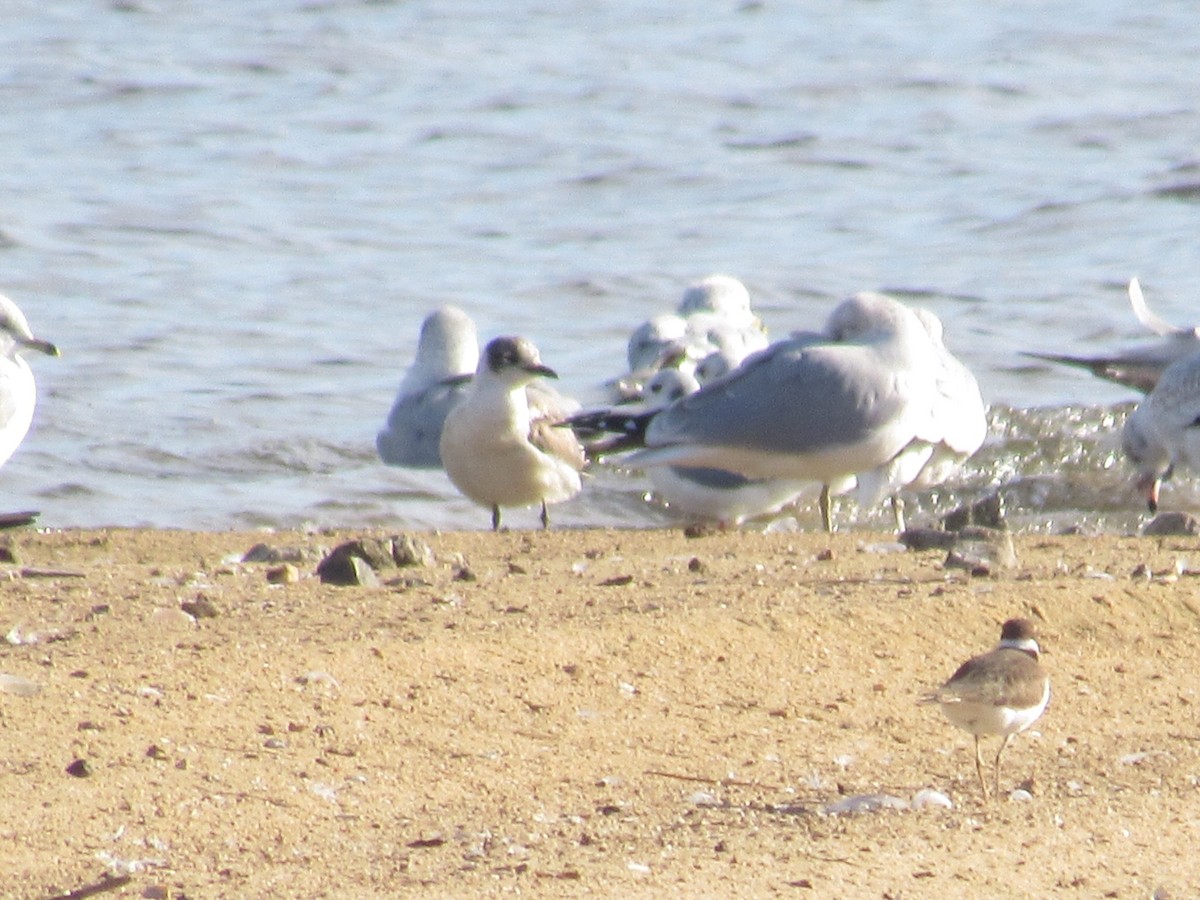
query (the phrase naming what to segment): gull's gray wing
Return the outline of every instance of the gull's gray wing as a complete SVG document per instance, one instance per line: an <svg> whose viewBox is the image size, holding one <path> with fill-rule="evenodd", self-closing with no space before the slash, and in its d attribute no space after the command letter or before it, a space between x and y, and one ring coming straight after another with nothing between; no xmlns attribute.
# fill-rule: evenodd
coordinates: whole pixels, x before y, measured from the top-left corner
<svg viewBox="0 0 1200 900"><path fill-rule="evenodd" d="M446 416L463 398L469 388L470 376L456 376L437 383L418 393L398 396L389 414L386 427L376 435L376 447L380 458L389 465L423 468L438 468L442 466L439 448L440 437Z"/></svg>
<svg viewBox="0 0 1200 900"><path fill-rule="evenodd" d="M907 373L882 365L870 347L850 344L815 343L806 339L782 341L748 358L740 368L667 408L652 421L647 431L647 447L692 444L714 447L748 448L757 452L803 455L861 442L903 414L909 398Z"/></svg>

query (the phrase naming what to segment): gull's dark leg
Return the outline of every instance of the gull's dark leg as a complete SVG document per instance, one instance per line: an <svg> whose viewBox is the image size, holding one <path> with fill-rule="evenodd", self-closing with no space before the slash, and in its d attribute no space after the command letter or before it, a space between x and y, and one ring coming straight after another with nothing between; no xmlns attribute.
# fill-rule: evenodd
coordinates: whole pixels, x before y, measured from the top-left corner
<svg viewBox="0 0 1200 900"><path fill-rule="evenodd" d="M824 529L826 533L833 533L834 529L832 519L832 515L831 506L832 502L828 484L822 486L819 501L819 508Z"/></svg>
<svg viewBox="0 0 1200 900"><path fill-rule="evenodd" d="M541 514L540 518L544 530L549 528L549 518L547 505L544 499L541 505Z"/></svg>
<svg viewBox="0 0 1200 900"><path fill-rule="evenodd" d="M493 531L498 531L500 527L501 515L499 504L493 504L492 511L492 525Z"/></svg>

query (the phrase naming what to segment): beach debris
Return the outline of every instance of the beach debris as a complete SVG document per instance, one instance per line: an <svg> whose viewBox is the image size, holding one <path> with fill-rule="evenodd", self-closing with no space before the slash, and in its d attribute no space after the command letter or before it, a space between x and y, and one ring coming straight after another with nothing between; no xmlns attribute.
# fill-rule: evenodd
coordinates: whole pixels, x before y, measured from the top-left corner
<svg viewBox="0 0 1200 900"><path fill-rule="evenodd" d="M16 546L15 542L10 539L0 540L0 563L11 564L15 565L19 563Z"/></svg>
<svg viewBox="0 0 1200 900"><path fill-rule="evenodd" d="M909 550L917 552L929 550L949 550L953 548L958 539L956 532L932 528L911 528L905 530L900 536L900 540Z"/></svg>
<svg viewBox="0 0 1200 900"><path fill-rule="evenodd" d="M151 625L165 629L189 629L195 627L196 619L181 608L160 608L153 609L149 619Z"/></svg>
<svg viewBox="0 0 1200 900"><path fill-rule="evenodd" d="M295 547L275 547L261 542L254 545L241 557L240 561L244 563L282 563L286 562L295 563L304 563L310 559L313 551L307 548Z"/></svg>
<svg viewBox="0 0 1200 900"><path fill-rule="evenodd" d="M972 504L965 504L948 513L942 520L943 528L947 531L959 531L969 526L978 526L995 529L1006 529L1007 525L1004 512L1004 506L1002 494L994 493Z"/></svg>
<svg viewBox="0 0 1200 900"><path fill-rule="evenodd" d="M42 690L42 686L34 682L18 676L4 673L0 673L0 692L25 697L34 696Z"/></svg>
<svg viewBox="0 0 1200 900"><path fill-rule="evenodd" d="M392 557L396 565L400 567L415 566L431 566L434 562L434 555L430 546L415 536L407 534L401 534L392 538Z"/></svg>
<svg viewBox="0 0 1200 900"><path fill-rule="evenodd" d="M1005 530L972 526L959 531L953 548L949 551L944 564L947 568L961 568L969 570L972 575L986 576L996 569L1013 569L1018 563L1011 532Z"/></svg>
<svg viewBox="0 0 1200 900"><path fill-rule="evenodd" d="M220 612L215 604L207 597L203 595L198 595L195 600L182 602L180 605L181 610L196 619L213 618L219 617Z"/></svg>
<svg viewBox="0 0 1200 900"><path fill-rule="evenodd" d="M1200 520L1188 513L1179 511L1172 511L1159 514L1142 529L1142 535L1147 536L1195 536L1200 533Z"/></svg>
<svg viewBox="0 0 1200 900"><path fill-rule="evenodd" d="M357 542L353 542L338 546L317 565L316 572L322 583L344 586L375 586L379 583L375 572L368 561L357 553Z"/></svg>
<svg viewBox="0 0 1200 900"><path fill-rule="evenodd" d="M340 686L336 678L330 673L320 670L311 670L296 678L296 682L303 686L319 686L331 691L337 690Z"/></svg>
<svg viewBox="0 0 1200 900"><path fill-rule="evenodd" d="M906 810L910 808L910 802L898 796L883 793L850 795L830 803L821 808L822 814L830 816L849 815L880 811L888 809L901 810Z"/></svg>
<svg viewBox="0 0 1200 900"><path fill-rule="evenodd" d="M929 788L924 788L916 792L911 802L912 809L917 810L936 808L954 809L954 805L949 796L937 790Z"/></svg>
<svg viewBox="0 0 1200 900"><path fill-rule="evenodd" d="M32 524L41 513L38 511L19 511L17 512L0 514L0 529L4 529L20 527Z"/></svg>
<svg viewBox="0 0 1200 900"><path fill-rule="evenodd" d="M321 560L315 571L323 583L351 586L373 586L378 584L376 571L387 568L431 565L434 559L432 551L424 542L409 535L400 535L387 538L362 538L346 542L336 547Z"/></svg>
<svg viewBox="0 0 1200 900"><path fill-rule="evenodd" d="M290 584L297 583L300 579L299 569L291 563L284 563L268 568L266 574L266 580L272 584Z"/></svg>

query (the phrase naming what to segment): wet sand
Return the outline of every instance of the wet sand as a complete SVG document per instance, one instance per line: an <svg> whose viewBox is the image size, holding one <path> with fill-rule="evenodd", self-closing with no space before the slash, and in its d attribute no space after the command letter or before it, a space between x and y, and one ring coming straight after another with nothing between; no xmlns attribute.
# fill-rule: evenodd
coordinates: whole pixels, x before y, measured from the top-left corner
<svg viewBox="0 0 1200 900"><path fill-rule="evenodd" d="M975 896L1186 897L1200 893L1200 808L1196 674L1200 653L1200 597L1187 560L1200 564L1197 538L1016 537L1017 566L980 575L945 566L946 551L899 552L886 534L778 534L584 530L416 535L433 553L433 564L381 570L377 587L325 586L312 573L323 552L355 534L139 531L18 532L0 598L0 672L16 677L0 695L0 849L6 862L4 896L231 897L529 894L551 896ZM918 699L967 657L994 646L1001 621L1016 614L1036 619L1054 692L1048 712L1005 751L1004 787L1025 786L1031 799L984 803L974 772L971 738ZM829 815L830 806L856 794L911 798L924 787L944 793L955 807ZM260 541L294 563L240 561Z"/></svg>

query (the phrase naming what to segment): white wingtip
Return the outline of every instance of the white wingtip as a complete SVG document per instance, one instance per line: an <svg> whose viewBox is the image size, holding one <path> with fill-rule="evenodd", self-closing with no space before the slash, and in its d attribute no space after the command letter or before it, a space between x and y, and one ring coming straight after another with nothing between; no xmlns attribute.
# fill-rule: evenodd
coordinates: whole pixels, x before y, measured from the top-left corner
<svg viewBox="0 0 1200 900"><path fill-rule="evenodd" d="M1178 333L1184 330L1169 323L1150 310L1146 302L1136 275L1130 281L1128 287L1129 298L1135 315L1140 323L1155 334L1162 336L1167 336Z"/></svg>

